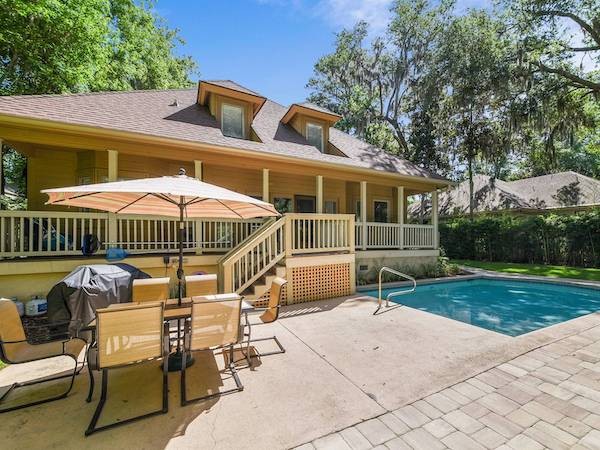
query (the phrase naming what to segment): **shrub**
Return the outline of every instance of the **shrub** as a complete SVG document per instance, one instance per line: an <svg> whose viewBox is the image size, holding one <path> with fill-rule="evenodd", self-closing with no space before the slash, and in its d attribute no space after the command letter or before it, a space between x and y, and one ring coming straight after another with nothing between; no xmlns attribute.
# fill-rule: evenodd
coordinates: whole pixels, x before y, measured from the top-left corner
<svg viewBox="0 0 600 450"><path fill-rule="evenodd" d="M541 215L518 215L506 214L477 216L472 221L463 217L452 218L440 223L440 241L446 255L455 259L471 259L475 260L570 265L584 267L600 267L600 207L589 211L564 215L553 214Z"/></svg>
<svg viewBox="0 0 600 450"><path fill-rule="evenodd" d="M357 285L373 284L377 284L380 269L385 265L391 268L411 276L416 279L429 278L434 278L457 275L460 271L459 266L455 264L449 263L448 258L444 257L439 257L436 262L418 265L413 265L409 266L404 264L387 264L379 263L372 266L368 272L357 274ZM385 271L382 276L382 282L388 282L402 281L395 275Z"/></svg>

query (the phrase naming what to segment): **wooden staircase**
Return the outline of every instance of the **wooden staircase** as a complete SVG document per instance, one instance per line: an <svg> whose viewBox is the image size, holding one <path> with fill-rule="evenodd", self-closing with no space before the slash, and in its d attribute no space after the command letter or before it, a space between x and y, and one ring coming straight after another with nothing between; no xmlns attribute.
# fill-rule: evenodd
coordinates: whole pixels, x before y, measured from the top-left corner
<svg viewBox="0 0 600 450"><path fill-rule="evenodd" d="M254 301L258 300L270 290L272 282L276 277L286 278L286 267L282 264L277 264L271 268L248 288L242 292L245 300Z"/></svg>
<svg viewBox="0 0 600 450"><path fill-rule="evenodd" d="M276 220L267 222L246 239L219 260L219 268L222 292L236 292L245 296L249 300L257 300L270 289L272 281L277 276L285 277L285 267L281 264L285 256L285 229L286 219L282 217Z"/></svg>
<svg viewBox="0 0 600 450"><path fill-rule="evenodd" d="M275 220L269 220L219 260L219 278L221 292L234 292L245 295L248 300L264 299L264 294L270 289L273 279L278 276L286 278L285 260L291 258L321 254L344 253L353 252L355 231L353 215L332 214L303 214L289 213Z"/></svg>

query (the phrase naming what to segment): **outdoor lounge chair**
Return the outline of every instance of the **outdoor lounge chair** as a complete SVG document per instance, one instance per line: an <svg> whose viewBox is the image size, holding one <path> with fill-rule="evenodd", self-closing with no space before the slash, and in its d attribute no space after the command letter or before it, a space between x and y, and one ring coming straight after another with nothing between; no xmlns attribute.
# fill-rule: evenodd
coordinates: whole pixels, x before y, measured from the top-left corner
<svg viewBox="0 0 600 450"><path fill-rule="evenodd" d="M75 377L85 365L85 360L82 364L78 364L78 357L86 344L85 340L78 338L65 339L36 344L28 343L15 303L7 299L0 299L0 360L8 364L19 364L49 359L64 356L73 359L74 366L72 371L54 376L37 379L25 382L14 382L0 398L0 405L12 391L18 388L39 384L64 378L71 378L67 389L61 394L44 399L6 408L0 409L0 413L11 411L60 399L66 397L72 389Z"/></svg>
<svg viewBox="0 0 600 450"><path fill-rule="evenodd" d="M191 319L188 323L185 338L185 347L181 375L181 403L183 407L190 403L209 399L235 392L242 391L243 387L238 376L233 357L234 345L239 343L241 335L241 298L236 295L221 294L212 299L198 297L194 299L192 304ZM186 359L188 351L216 350L220 348L229 351L229 368L237 387L199 397L188 398L186 387Z"/></svg>
<svg viewBox="0 0 600 450"><path fill-rule="evenodd" d="M255 325L259 325L273 323L278 319L283 295L283 287L288 283L285 279L278 277L272 281L270 292L268 306L263 309L255 309L255 311L264 311L259 317L261 323ZM250 363L249 359L251 356L249 351L251 343L272 340L275 342L279 349L279 350L251 355L259 357L285 353L285 349L279 341L276 336L254 339L251 338L252 325L246 316L246 325L247 329L244 334L244 337L249 339L241 344L246 344L246 357Z"/></svg>
<svg viewBox="0 0 600 450"><path fill-rule="evenodd" d="M89 348L88 363L90 371L94 369L102 371L102 384L100 400L85 434L89 435L93 433L159 414L168 413L168 357L170 348L168 336L164 322L164 302L147 302L142 304L121 306L117 307L100 309L96 311L96 345ZM98 427L97 423L107 398L109 370L146 362L161 358L163 362L163 368L162 408L158 410ZM91 375L90 384L90 391L87 401L91 401L94 383Z"/></svg>
<svg viewBox="0 0 600 450"><path fill-rule="evenodd" d="M141 302L147 302L164 301L170 297L170 277L165 277L163 278L159 278L137 279L133 280L132 289L132 302L140 303Z"/></svg>
<svg viewBox="0 0 600 450"><path fill-rule="evenodd" d="M188 297L200 296L218 294L217 274L207 274L205 275L194 275L185 277L186 295Z"/></svg>

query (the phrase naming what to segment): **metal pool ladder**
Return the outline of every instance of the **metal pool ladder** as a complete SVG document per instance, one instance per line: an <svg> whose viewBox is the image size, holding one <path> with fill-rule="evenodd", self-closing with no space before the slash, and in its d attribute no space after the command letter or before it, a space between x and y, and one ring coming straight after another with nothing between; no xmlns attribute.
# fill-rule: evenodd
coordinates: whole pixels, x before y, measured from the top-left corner
<svg viewBox="0 0 600 450"><path fill-rule="evenodd" d="M412 277L408 275L388 267L385 266L380 269L379 273L378 282L378 306L376 310L373 314L375 315L381 308L382 304L382 276L383 272L388 272L398 276L406 279L412 282L412 288L404 290L397 291L389 293L386 297L386 309L389 305L389 299L393 297L408 294L414 292L416 288L416 280Z"/></svg>

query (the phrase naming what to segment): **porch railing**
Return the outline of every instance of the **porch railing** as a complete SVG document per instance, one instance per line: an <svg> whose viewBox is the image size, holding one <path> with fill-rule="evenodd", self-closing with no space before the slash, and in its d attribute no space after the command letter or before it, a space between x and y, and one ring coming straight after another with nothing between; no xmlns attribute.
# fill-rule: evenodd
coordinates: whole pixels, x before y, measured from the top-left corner
<svg viewBox="0 0 600 450"><path fill-rule="evenodd" d="M107 214L99 213L80 213L45 211L0 211L0 257L31 256L60 255L80 255L83 235L94 234L102 241L107 241ZM102 249L101 254L106 250Z"/></svg>
<svg viewBox="0 0 600 450"><path fill-rule="evenodd" d="M345 214L287 214L285 217L289 224L290 240L290 247L287 253L296 254L300 254L345 251L354 250L354 236L352 236L352 225L354 221L354 216Z"/></svg>
<svg viewBox="0 0 600 450"><path fill-rule="evenodd" d="M356 248L369 249L434 249L436 245L435 233L437 232L433 225L403 224L371 222L363 223L357 221L355 231Z"/></svg>
<svg viewBox="0 0 600 450"><path fill-rule="evenodd" d="M174 252L178 249L178 231L176 219L152 216L118 215L103 213L44 211L0 211L0 258L34 256L81 255L82 237L88 234L96 235L103 244L98 253L103 255L108 247L120 247L131 253ZM191 219L186 221L184 247L187 252L225 252L235 247L261 226L263 220L229 220Z"/></svg>
<svg viewBox="0 0 600 450"><path fill-rule="evenodd" d="M114 218L117 223L117 240L106 243L110 246L118 246L131 253L170 252L178 251L178 220L173 218L159 218L150 216L128 215L119 215ZM225 252L234 248L261 226L263 220L237 220L190 219L185 222L184 241L184 250L200 252Z"/></svg>
<svg viewBox="0 0 600 450"><path fill-rule="evenodd" d="M118 246L133 254L175 252L178 247L177 223L175 219L152 216L118 215L103 213L46 211L0 211L0 258L38 256L81 255L82 236L89 234L97 235L103 245L98 253L103 254L109 246ZM286 214L285 252L287 256L326 252L353 251L355 247L359 249L431 249L436 247L436 231L432 225L395 224L370 222L354 224L354 216L339 214ZM262 224L264 220L229 220L191 219L186 222L184 245L186 252L207 253L225 253L237 247L252 235Z"/></svg>

